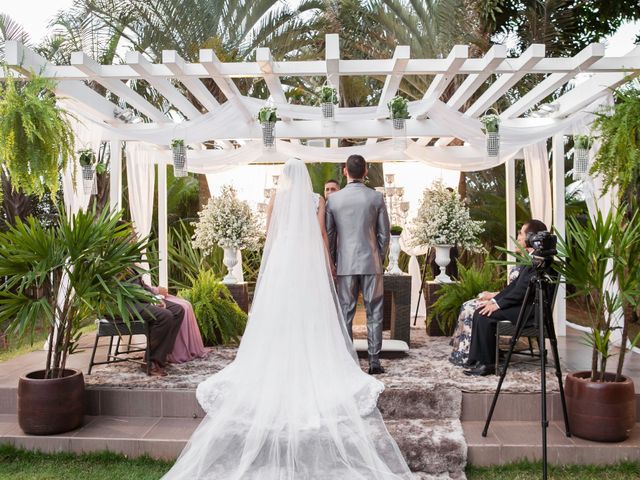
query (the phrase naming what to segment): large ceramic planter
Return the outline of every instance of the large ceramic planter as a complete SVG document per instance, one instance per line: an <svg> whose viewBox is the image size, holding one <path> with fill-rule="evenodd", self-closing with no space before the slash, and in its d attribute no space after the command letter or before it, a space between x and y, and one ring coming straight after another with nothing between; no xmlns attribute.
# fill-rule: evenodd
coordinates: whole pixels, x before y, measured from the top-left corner
<svg viewBox="0 0 640 480"><path fill-rule="evenodd" d="M40 435L54 435L79 428L83 422L85 407L85 388L83 375L81 371L68 369L64 371L65 376L57 379L44 379L44 370L32 372L20 378L18 386L18 421L21 429L27 434Z"/></svg>
<svg viewBox="0 0 640 480"><path fill-rule="evenodd" d="M617 442L627 440L636 422L636 402L634 384L630 378L623 376L623 380L619 382L614 382L615 375L611 373L605 374L605 382L590 382L590 371L579 371L567 375L565 383L565 392L571 433L576 436L593 441L606 442Z"/></svg>

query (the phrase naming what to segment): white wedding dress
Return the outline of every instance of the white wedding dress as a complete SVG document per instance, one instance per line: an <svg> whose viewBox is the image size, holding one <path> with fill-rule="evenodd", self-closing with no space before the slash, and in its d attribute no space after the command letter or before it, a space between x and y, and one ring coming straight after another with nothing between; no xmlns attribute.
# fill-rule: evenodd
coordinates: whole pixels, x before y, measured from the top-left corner
<svg viewBox="0 0 640 480"><path fill-rule="evenodd" d="M340 316L317 216L310 180L305 165L299 159L291 159L286 163L280 179L249 321L235 359L230 365L198 386L197 399L207 414L189 441L176 463L164 478L168 479L257 480L313 479L322 480L380 480L413 478L396 444L387 431L376 405L384 385L361 370Z"/></svg>

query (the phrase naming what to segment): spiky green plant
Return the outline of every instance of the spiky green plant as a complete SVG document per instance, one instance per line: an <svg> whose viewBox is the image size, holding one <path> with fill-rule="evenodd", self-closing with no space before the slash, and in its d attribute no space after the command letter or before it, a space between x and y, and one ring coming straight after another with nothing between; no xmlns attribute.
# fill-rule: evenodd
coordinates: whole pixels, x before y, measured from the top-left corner
<svg viewBox="0 0 640 480"><path fill-rule="evenodd" d="M142 252L145 241L132 241L130 225L120 222L121 213L111 214L107 208L99 216L94 209L68 217L61 208L61 219L55 227L47 228L32 216L25 221L18 219L16 224L0 235L0 324L8 322L8 334L20 338L33 335L34 331L45 322L51 338L45 364L45 378L62 378L69 354L76 348L80 328L87 320L100 316L119 317L128 322L137 303L153 301L151 295L135 282L145 272L135 265L142 261Z"/></svg>
<svg viewBox="0 0 640 480"><path fill-rule="evenodd" d="M442 284L438 298L429 309L427 320L428 326L435 318L438 322L441 331L449 331L456 323L460 309L463 303L474 298L483 291L498 291L503 283L494 264L487 258L480 269L468 268L461 264L458 265L458 279L457 283Z"/></svg>
<svg viewBox="0 0 640 480"><path fill-rule="evenodd" d="M74 137L68 113L58 105L54 93L55 82L34 74L30 79L24 82L16 80L9 71L5 68L5 81L0 87L0 155L15 187L22 188L26 194L34 194L41 198L47 189L56 194L59 187L59 172L65 168L68 161L74 154Z"/></svg>
<svg viewBox="0 0 640 480"><path fill-rule="evenodd" d="M635 213L630 220L626 218L625 206L616 210L612 209L606 216L599 210L593 220L582 223L576 218L568 218L566 226L566 234L558 237L558 252L561 260L558 264L557 269L567 283L573 286L575 291L572 295L584 299L584 308L590 323L591 332L585 337L592 349L591 381L604 381L608 358L611 356L611 332L621 327L615 325L616 312L620 309L636 309L640 303L640 269L638 259L640 255L640 214L635 208ZM622 341L625 348L621 349L617 369L616 382L620 378L625 358L625 352L631 315L624 315L624 323L622 327ZM630 342L635 345L640 339L639 335ZM618 289L607 287L617 281Z"/></svg>
<svg viewBox="0 0 640 480"><path fill-rule="evenodd" d="M238 342L246 327L247 315L237 305L226 286L209 270L202 270L195 279L190 289L180 290L179 295L187 300L192 304L198 323L204 344L208 346L223 344L233 344Z"/></svg>

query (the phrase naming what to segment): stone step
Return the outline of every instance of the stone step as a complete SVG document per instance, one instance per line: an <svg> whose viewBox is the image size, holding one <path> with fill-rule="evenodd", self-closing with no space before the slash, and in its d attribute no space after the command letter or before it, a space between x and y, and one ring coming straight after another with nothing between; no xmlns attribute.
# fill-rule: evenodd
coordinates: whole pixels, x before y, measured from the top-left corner
<svg viewBox="0 0 640 480"><path fill-rule="evenodd" d="M481 433L485 425L485 421L463 421L462 426L468 449L468 463L477 466L504 465L522 460L538 461L542 459L542 434L540 420L524 422L510 420L506 421L491 421L487 437L482 437ZM547 431L547 454L549 463L557 465L582 464L607 465L627 461L640 462L640 423L636 424L629 439L618 443L604 443L594 442L575 437L566 437L564 423L559 421L551 421Z"/></svg>
<svg viewBox="0 0 640 480"><path fill-rule="evenodd" d="M80 453L108 451L134 457L145 455L160 459L175 460L201 419L144 417L117 417L111 416L87 417L84 426L74 431L54 436L34 436L26 435L19 429L16 415L0 415L0 443L8 443L20 448L45 452L67 452ZM451 475L437 478L458 478L466 463L466 447L459 420L393 420L385 422L390 433L396 441L402 453L413 471L431 475Z"/></svg>
<svg viewBox="0 0 640 480"><path fill-rule="evenodd" d="M385 421L388 431L396 441L406 460L411 470L415 472L423 472L430 475L447 474L454 478L465 470L467 454L467 448L462 427L460 421L451 419L439 420L411 419Z"/></svg>
<svg viewBox="0 0 640 480"><path fill-rule="evenodd" d="M160 390L142 389L86 388L87 403L86 414L94 416L103 415L112 416L202 418L204 414L195 397L195 390L187 389ZM387 388L379 398L378 406L385 419L409 419L426 418L437 419L452 418L459 419L461 414L462 394L458 390L431 386L418 389ZM17 414L17 388L0 388L0 414Z"/></svg>

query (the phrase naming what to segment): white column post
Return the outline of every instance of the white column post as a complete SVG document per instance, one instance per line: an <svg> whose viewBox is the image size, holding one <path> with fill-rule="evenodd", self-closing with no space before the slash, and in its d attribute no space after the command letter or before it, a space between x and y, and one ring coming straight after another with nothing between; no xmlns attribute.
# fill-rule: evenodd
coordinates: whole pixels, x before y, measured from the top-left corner
<svg viewBox="0 0 640 480"><path fill-rule="evenodd" d="M168 236L167 213L167 166L163 159L157 164L158 170L158 244L159 266L159 286L164 287L168 287Z"/></svg>
<svg viewBox="0 0 640 480"><path fill-rule="evenodd" d="M553 205L553 226L557 235L561 236L565 236L565 188L564 149L564 133L558 133L552 137L552 183ZM564 283L560 283L558 286L553 315L555 323L555 328L557 336L566 336L566 287Z"/></svg>
<svg viewBox="0 0 640 480"><path fill-rule="evenodd" d="M516 232L516 200L515 185L516 181L515 174L515 165L516 159L514 158L505 163L506 189L505 187L506 203L506 244L509 251L516 251L516 245L514 239Z"/></svg>
<svg viewBox="0 0 640 480"><path fill-rule="evenodd" d="M110 144L110 207L112 212L119 211L122 207L122 142L119 140L112 140Z"/></svg>

